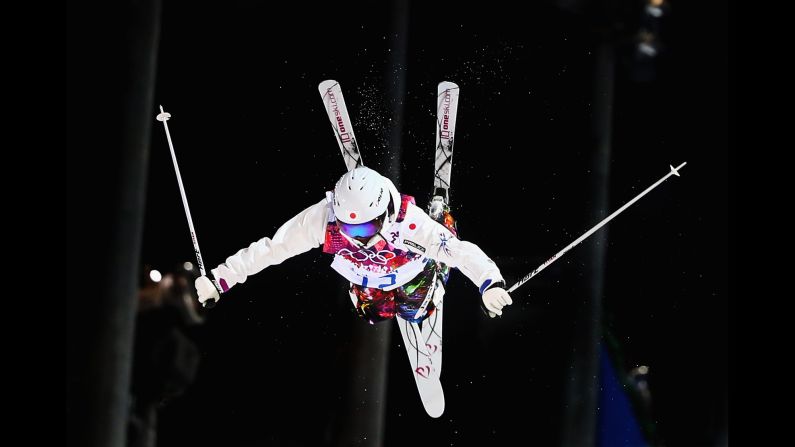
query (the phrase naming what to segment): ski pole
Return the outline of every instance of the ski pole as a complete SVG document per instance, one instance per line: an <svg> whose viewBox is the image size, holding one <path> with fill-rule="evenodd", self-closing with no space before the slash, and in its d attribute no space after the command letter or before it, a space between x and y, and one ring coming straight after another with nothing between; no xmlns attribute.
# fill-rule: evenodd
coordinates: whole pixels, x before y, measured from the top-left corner
<svg viewBox="0 0 795 447"><path fill-rule="evenodd" d="M164 127L170 149L180 191L183 204L187 219L199 270L202 276L206 276L206 273L200 250L187 200L186 195L176 157L167 123L171 116L169 113L165 113L161 104L160 109L161 113L156 116L156 120L163 122ZM215 300L208 300L204 302L204 307L212 308L216 305Z"/></svg>
<svg viewBox="0 0 795 447"><path fill-rule="evenodd" d="M595 226L566 247L547 260L529 274L508 289L508 293L512 292L536 275L556 260L563 256L569 250L580 243L620 213L626 209L642 197L660 184L672 175L680 176L678 172L687 163L684 162L676 168L670 165L670 172L635 197L603 220Z"/></svg>

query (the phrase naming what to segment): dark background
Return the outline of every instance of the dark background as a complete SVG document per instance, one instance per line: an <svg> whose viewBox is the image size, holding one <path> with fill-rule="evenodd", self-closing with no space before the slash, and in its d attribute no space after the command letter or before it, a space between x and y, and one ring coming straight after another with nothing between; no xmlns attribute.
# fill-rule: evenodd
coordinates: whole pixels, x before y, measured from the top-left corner
<svg viewBox="0 0 795 447"><path fill-rule="evenodd" d="M223 2L201 4L162 3L153 74L155 85L143 184L144 209L137 266L148 265L165 272L194 257L163 128L154 118L159 103L172 115L169 125L203 256L209 268L262 236L271 236L284 221L321 199L345 170L316 86L326 78L340 81L366 165L386 174L395 155L393 129L401 129L398 188L425 207L432 189L436 83L447 79L461 86L451 192L452 207L462 235L494 258L510 285L677 165L687 160L682 177L669 179L606 226L601 314L591 320L610 341L620 373L645 364L653 403L649 417L655 445L723 445L728 427L728 182L729 166L727 6L712 8L670 1L658 36L662 52L654 59L640 62L633 51L644 2L546 2L518 7L397 4ZM328 266L332 258L315 250L265 270L223 296L217 308L203 313L207 321L184 331L201 352L197 376L184 393L160 405L156 439L161 446L326 445L336 441L350 417L367 418L350 399L354 326L367 324L354 316L343 282ZM514 301L501 319L489 320L479 311L477 287L456 270L451 276L446 297L444 374L446 412L437 421L428 417L421 406L396 326L391 328L383 445L562 445L573 398L569 393L581 306L591 290L591 238L512 294ZM105 216L104 205L118 200L106 187L112 173L88 175L74 149L90 143L85 124L70 120L69 263L84 265L92 248L103 246L104 230L86 220ZM113 57L112 43L96 51L69 45L69 102L75 112L123 97L116 84L90 69L117 62L110 74L124 73L127 62ZM596 73L601 48L613 51L614 88L608 177L597 177L594 167L595 130L605 80ZM113 29L113 21L100 25L71 12L69 38ZM73 341L88 334L77 329L91 314L70 315L70 374L81 374ZM599 182L607 187L607 210L597 204L593 189Z"/></svg>

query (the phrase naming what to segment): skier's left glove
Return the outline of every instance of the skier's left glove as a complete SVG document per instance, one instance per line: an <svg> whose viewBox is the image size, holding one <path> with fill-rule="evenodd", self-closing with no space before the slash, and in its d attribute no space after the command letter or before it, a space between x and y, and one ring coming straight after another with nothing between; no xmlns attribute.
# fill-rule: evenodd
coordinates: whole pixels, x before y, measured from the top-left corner
<svg viewBox="0 0 795 447"><path fill-rule="evenodd" d="M503 307L512 304L512 300L507 291L503 287L505 283L498 282L488 288L482 295L482 309L492 318L498 315L501 316Z"/></svg>

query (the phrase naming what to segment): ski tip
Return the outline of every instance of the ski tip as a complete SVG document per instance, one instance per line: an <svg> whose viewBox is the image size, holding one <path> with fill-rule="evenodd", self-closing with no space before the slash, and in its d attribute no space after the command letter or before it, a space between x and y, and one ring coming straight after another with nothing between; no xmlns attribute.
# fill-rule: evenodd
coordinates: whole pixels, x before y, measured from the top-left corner
<svg viewBox="0 0 795 447"><path fill-rule="evenodd" d="M435 402L431 403L425 405L426 413L432 418L437 418L441 417L444 412L445 408L445 404L444 397L442 396L440 397L442 398Z"/></svg>
<svg viewBox="0 0 795 447"><path fill-rule="evenodd" d="M339 83L335 80L325 80L321 82L320 81L318 88L322 95L323 94L329 89L333 87Z"/></svg>
<svg viewBox="0 0 795 447"><path fill-rule="evenodd" d="M440 92L451 89L458 89L459 87L456 83L449 81L443 81L438 84L438 92Z"/></svg>
<svg viewBox="0 0 795 447"><path fill-rule="evenodd" d="M438 371L434 369L432 372L436 377L430 377L420 378L423 377L415 374L415 379L417 382L417 388L424 408L429 416L433 418L438 418L444 413L445 407L445 398L442 386L438 376Z"/></svg>

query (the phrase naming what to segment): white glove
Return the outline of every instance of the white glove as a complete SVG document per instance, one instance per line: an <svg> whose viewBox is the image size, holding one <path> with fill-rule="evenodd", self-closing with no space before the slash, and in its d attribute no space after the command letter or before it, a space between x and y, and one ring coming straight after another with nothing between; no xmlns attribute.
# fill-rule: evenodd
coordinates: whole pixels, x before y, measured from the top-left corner
<svg viewBox="0 0 795 447"><path fill-rule="evenodd" d="M505 289L498 287L492 287L484 292L482 295L482 301L490 317L493 318L497 315L502 315L502 307L512 304L512 299Z"/></svg>
<svg viewBox="0 0 795 447"><path fill-rule="evenodd" d="M211 280L206 276L201 276L195 280L195 287L197 291L198 295L199 302L203 304L208 300L215 300L216 302L220 299L220 295L219 291Z"/></svg>

